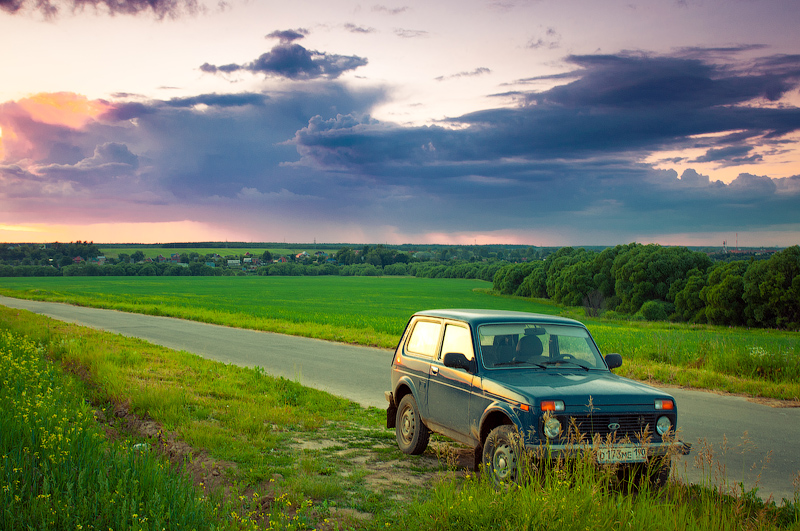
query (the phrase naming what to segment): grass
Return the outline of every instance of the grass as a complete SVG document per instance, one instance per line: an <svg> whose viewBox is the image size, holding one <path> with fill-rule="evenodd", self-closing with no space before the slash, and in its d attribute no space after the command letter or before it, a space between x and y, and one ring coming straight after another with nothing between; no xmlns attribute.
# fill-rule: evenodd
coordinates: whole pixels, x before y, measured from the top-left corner
<svg viewBox="0 0 800 531"><path fill-rule="evenodd" d="M0 373L3 379L0 388L0 452L3 458L0 495L0 526L4 529L79 529L90 522L95 529L180 528L213 529L207 522L219 519L214 505L197 496L189 481L181 475L170 473L168 463L151 453L138 451L126 444L109 444L96 423L92 411L82 399L81 386L44 358L42 348L23 337L4 331L0 333Z"/></svg>
<svg viewBox="0 0 800 531"><path fill-rule="evenodd" d="M744 394L751 396L795 401L800 400L800 353L798 349L799 333L769 330L638 322L585 321L603 353L616 352L623 354L626 363L617 372L628 377L666 384Z"/></svg>
<svg viewBox="0 0 800 531"><path fill-rule="evenodd" d="M753 493L719 490L711 482L690 488L673 481L665 491L616 478L609 469L596 469L589 461L555 462L517 486L496 490L481 477L463 470L464 450L435 437L426 455L411 457L398 453L392 432L384 428L384 411L368 409L284 379L268 377L263 371L222 364L125 337L55 321L31 313L0 307L3 409L0 436L3 446L3 528L91 529L351 529L703 529L800 529L797 495L780 507L760 501ZM130 427L134 416L143 423L157 423L158 431L149 435ZM165 458L182 445L190 447L181 460L166 463ZM59 476L47 463L65 460ZM86 434L86 442L76 443L78 430ZM67 445L55 446L60 433ZM201 520L176 522L177 516ZM102 432L94 416L104 422Z"/></svg>
<svg viewBox="0 0 800 531"><path fill-rule="evenodd" d="M197 487L213 500L222 486L242 501L235 511L238 521L280 521L290 512L294 516L285 522L290 527L298 512L309 513L308 497L325 498L329 504L366 505L376 494L366 491L355 473L348 482L330 477L330 472L313 473L303 462L314 463L312 450L304 449L303 442L337 439L345 450L351 439L359 448L367 440L370 446L388 447L381 424L386 414L376 409L364 410L358 405L285 379L270 377L261 370L217 363L183 352L176 352L141 341L46 319L36 315L0 307L0 330L13 331L14 335L37 347L36 352L57 362L85 379L84 396L116 431L125 432L128 448L140 443L151 449L159 449L163 441L173 451L180 450L179 440L194 450L183 455L188 470L196 476ZM158 423L158 434L130 430L131 419L149 419ZM270 517L280 495L285 506ZM380 497L379 507L383 507L391 491ZM120 416L130 421L118 422Z"/></svg>
<svg viewBox="0 0 800 531"><path fill-rule="evenodd" d="M4 278L0 294L30 299L55 301L141 313L177 317L224 325L312 337L320 339L388 348L394 347L410 315L421 309L471 307L516 310L569 316L586 322L603 353L620 352L626 360L619 374L656 383L717 390L760 397L797 401L800 397L800 356L797 349L800 333L766 330L610 320L584 319L582 309L557 307L545 301L491 295L489 283L477 280L380 277L57 277L53 278Z"/></svg>
<svg viewBox="0 0 800 531"><path fill-rule="evenodd" d="M437 307L481 307L550 313L560 313L559 307L520 299L512 300L489 296L480 290L490 287L489 283L477 280L401 278L395 277L182 277L92 277L4 278L0 294L38 300L46 300L150 314L185 318L204 322L390 348L394 347L410 315L419 310Z"/></svg>
<svg viewBox="0 0 800 531"><path fill-rule="evenodd" d="M427 529L448 530L512 529L519 530L557 529L562 530L625 529L671 530L682 529L771 529L797 526L796 514L772 512L762 504L747 499L724 496L710 489L685 487L674 484L662 490L654 489L644 484L618 478L612 470L597 470L588 460L568 465L553 462L545 471L532 474L519 484L497 491L482 477L472 476L460 483L448 481L440 482L427 499L401 515L401 525L411 528L424 522Z"/></svg>

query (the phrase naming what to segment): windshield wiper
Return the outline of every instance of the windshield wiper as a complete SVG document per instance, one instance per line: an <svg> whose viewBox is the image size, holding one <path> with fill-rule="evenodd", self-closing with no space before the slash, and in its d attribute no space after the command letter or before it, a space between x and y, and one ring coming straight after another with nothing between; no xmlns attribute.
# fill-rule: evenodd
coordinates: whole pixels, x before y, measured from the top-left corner
<svg viewBox="0 0 800 531"><path fill-rule="evenodd" d="M591 368L584 364L573 360L559 359L561 360L545 361L543 362L545 365L552 366L558 365L564 363L569 363L577 366L582 368L588 372Z"/></svg>
<svg viewBox="0 0 800 531"><path fill-rule="evenodd" d="M512 361L495 364L494 367L516 366L519 365L528 365L535 366L541 368L546 369L546 366L539 363L532 362L523 360L512 360Z"/></svg>

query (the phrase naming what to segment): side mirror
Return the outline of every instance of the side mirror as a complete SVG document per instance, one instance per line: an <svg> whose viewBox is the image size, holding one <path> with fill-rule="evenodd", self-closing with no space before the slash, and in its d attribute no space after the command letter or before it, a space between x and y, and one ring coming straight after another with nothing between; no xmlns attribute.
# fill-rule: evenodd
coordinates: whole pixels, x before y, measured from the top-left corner
<svg viewBox="0 0 800 531"><path fill-rule="evenodd" d="M443 362L446 367L457 369L461 369L465 370L470 373L474 372L473 371L472 364L466 357L463 353L450 352L452 353L446 353L444 357Z"/></svg>
<svg viewBox="0 0 800 531"><path fill-rule="evenodd" d="M610 353L605 356L605 361L609 369L612 370L622 366L622 358L620 354L614 353Z"/></svg>

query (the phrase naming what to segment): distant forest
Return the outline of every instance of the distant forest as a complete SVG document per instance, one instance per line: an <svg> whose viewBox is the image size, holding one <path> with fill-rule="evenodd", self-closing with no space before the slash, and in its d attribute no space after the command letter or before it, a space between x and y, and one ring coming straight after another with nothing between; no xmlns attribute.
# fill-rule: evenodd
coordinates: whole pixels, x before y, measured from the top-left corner
<svg viewBox="0 0 800 531"><path fill-rule="evenodd" d="M549 299L565 306L582 306L588 316L602 315L648 320L800 330L800 247L795 246L776 252L722 252L718 248L702 250L632 243L613 247L550 248L525 246L365 245L314 244L317 253L279 254L266 249L301 248L302 244L209 242L160 246L170 258L159 261L145 259L142 251L105 260L94 242L78 242L62 244L0 244L0 276L46 276L287 275L302 276L331 275L354 276L402 275L429 278L471 278L492 282L494 291L506 295ZM226 247L265 249L261 254L225 255ZM202 256L191 248L216 249L220 251ZM138 247L128 244L117 246L129 249Z"/></svg>

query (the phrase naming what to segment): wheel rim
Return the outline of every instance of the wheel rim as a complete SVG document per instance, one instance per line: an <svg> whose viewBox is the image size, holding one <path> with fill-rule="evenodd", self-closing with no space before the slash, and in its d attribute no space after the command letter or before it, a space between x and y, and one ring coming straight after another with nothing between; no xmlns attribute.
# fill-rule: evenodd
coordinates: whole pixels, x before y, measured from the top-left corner
<svg viewBox="0 0 800 531"><path fill-rule="evenodd" d="M498 446L495 450L492 460L492 467L495 478L500 481L509 480L513 479L517 466L517 455L507 442Z"/></svg>
<svg viewBox="0 0 800 531"><path fill-rule="evenodd" d="M403 410L401 417L401 435L405 443L410 443L414 437L415 429L415 421L416 423L415 414L412 408L408 407Z"/></svg>

